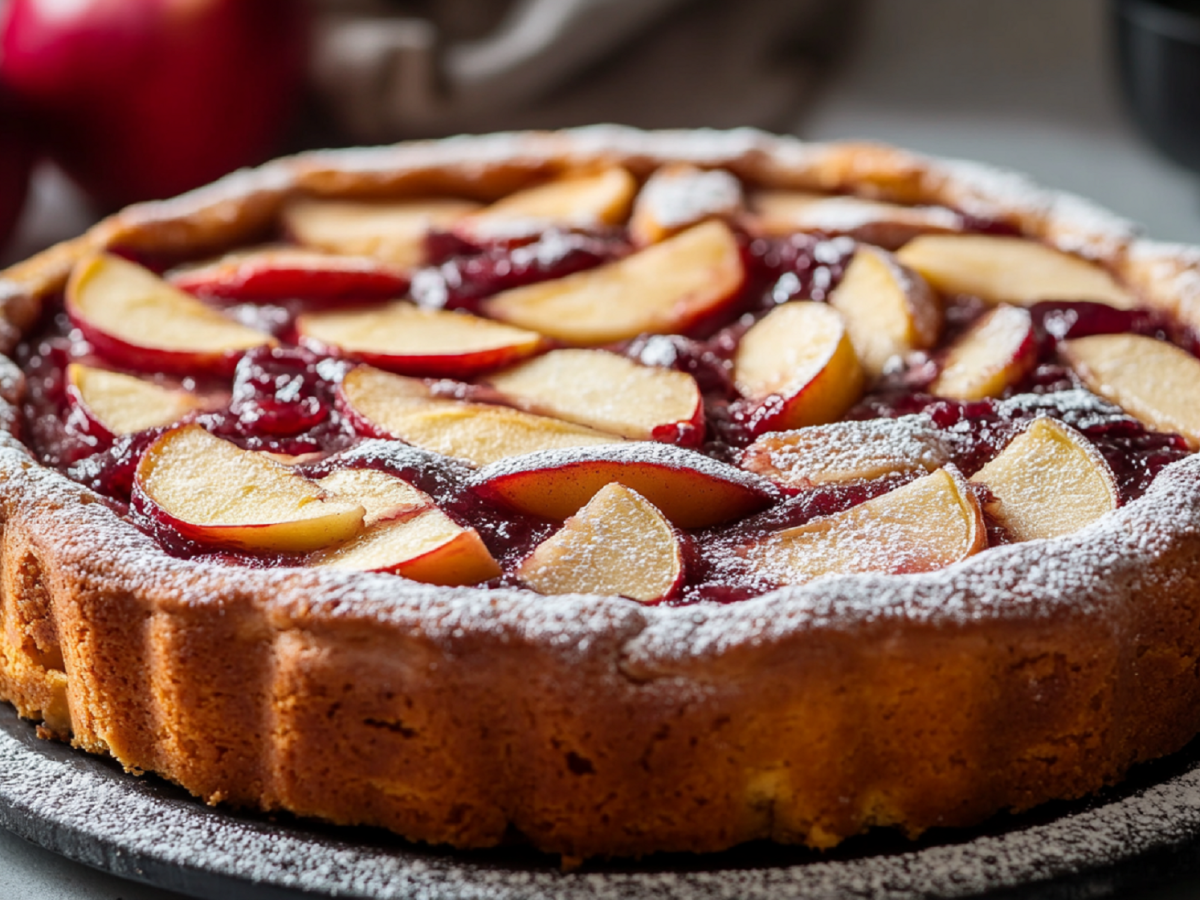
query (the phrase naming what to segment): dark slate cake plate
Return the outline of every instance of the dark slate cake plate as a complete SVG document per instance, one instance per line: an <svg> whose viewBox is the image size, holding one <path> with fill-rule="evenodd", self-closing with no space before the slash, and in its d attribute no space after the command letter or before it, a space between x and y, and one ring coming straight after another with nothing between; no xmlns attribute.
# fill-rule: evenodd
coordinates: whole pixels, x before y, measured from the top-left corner
<svg viewBox="0 0 1200 900"><path fill-rule="evenodd" d="M518 847L467 853L418 847L378 830L334 828L286 817L271 818L208 808L159 778L128 776L115 764L36 737L33 727L0 703L0 825L45 848L110 873L211 900L269 900L315 896L436 900L614 900L649 897L665 900L779 900L783 898L927 898L1019 896L1049 900L1103 896L1200 871L1200 739L1170 759L1140 767L1124 785L1087 802L1050 804L1024 816L1003 816L982 829L933 833L915 844L888 833L853 839L829 854L758 844L711 856L659 855L634 864L589 864L576 872L562 873L556 859Z"/></svg>

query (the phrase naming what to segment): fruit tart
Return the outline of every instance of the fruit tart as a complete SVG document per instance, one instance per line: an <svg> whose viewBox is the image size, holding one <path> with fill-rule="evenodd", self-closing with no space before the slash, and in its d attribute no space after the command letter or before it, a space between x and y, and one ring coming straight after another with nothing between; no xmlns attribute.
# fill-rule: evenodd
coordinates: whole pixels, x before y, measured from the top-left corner
<svg viewBox="0 0 1200 900"><path fill-rule="evenodd" d="M206 801L388 828L410 839L469 849L518 838L569 858L723 849L754 838L827 847L875 825L914 834L1098 790L1141 761L1178 750L1200 730L1200 367L1200 253L1139 239L1127 225L1075 198L1036 189L1019 177L876 146L808 143L751 132L647 132L601 127L305 154L244 172L174 200L132 207L0 275L2 577L0 695L49 735L175 781Z"/></svg>

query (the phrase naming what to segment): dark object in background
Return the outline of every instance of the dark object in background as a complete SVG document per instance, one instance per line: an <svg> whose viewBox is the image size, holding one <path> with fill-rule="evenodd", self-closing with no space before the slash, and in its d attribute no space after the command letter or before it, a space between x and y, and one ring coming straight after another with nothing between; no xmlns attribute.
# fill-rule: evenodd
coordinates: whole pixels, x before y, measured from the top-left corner
<svg viewBox="0 0 1200 900"><path fill-rule="evenodd" d="M367 143L450 134L616 122L644 127L751 126L788 129L821 68L858 4L849 0L318 0L319 18L310 78L342 142Z"/></svg>
<svg viewBox="0 0 1200 900"><path fill-rule="evenodd" d="M1200 173L1200 0L1114 0L1115 29L1121 85L1136 123L1160 151L1173 160Z"/></svg>

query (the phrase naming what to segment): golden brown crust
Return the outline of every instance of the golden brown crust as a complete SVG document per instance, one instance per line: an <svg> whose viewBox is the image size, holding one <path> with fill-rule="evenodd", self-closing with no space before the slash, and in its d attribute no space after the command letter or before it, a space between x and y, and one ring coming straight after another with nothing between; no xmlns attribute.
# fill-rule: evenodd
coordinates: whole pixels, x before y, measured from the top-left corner
<svg viewBox="0 0 1200 900"><path fill-rule="evenodd" d="M155 770L208 800L389 827L410 838L465 847L494 845L514 826L540 848L573 856L721 849L755 837L828 846L875 823L909 830L976 822L996 811L1085 794L1119 778L1132 763L1178 749L1200 729L1200 465L1194 456L1164 472L1146 496L1071 538L999 548L931 575L833 578L728 607L646 608L618 598L544 598L510 592L429 588L386 576L221 568L172 559L88 491L40 467L6 433L0 449L0 694L49 730L134 769ZM725 166L753 184L854 191L1002 216L1051 243L1087 252L1121 275L1152 305L1194 322L1200 314L1188 291L1200 268L1184 251L1136 242L1126 227L1060 197L993 175L881 147L808 145L749 132L647 134L619 129L495 137L295 157L169 202L132 207L89 232L0 275L8 350L66 278L72 259L100 245L169 256L215 249L268 229L281 203L297 191L337 196L454 193L490 198L557 170L614 158L642 174L668 158Z"/></svg>

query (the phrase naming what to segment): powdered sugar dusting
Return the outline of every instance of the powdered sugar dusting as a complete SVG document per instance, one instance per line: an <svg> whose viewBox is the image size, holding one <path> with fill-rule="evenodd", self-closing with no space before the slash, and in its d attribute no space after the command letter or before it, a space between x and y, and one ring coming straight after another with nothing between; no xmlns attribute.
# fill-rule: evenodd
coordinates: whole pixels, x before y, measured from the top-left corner
<svg viewBox="0 0 1200 900"><path fill-rule="evenodd" d="M513 474L542 469L554 469L594 461L634 464L639 463L675 469L687 469L716 480L733 483L768 497L776 497L778 493L772 484L761 477L721 462L698 452L663 443L653 442L634 442L625 444L601 444L595 446L546 450L501 460L484 467L477 472L473 483L481 484Z"/></svg>
<svg viewBox="0 0 1200 900"><path fill-rule="evenodd" d="M946 463L952 454L943 435L928 415L917 414L891 419L874 419L840 422L786 432L768 434L743 451L740 463L749 470L792 484L803 486L878 477L892 472L931 471Z"/></svg>
<svg viewBox="0 0 1200 900"><path fill-rule="evenodd" d="M720 169L704 171L685 169L672 169L668 167L657 171L647 182L637 198L638 209L646 211L661 226L668 229L679 228L715 215L730 215L738 211L743 205L742 187L739 181L729 172Z"/></svg>

